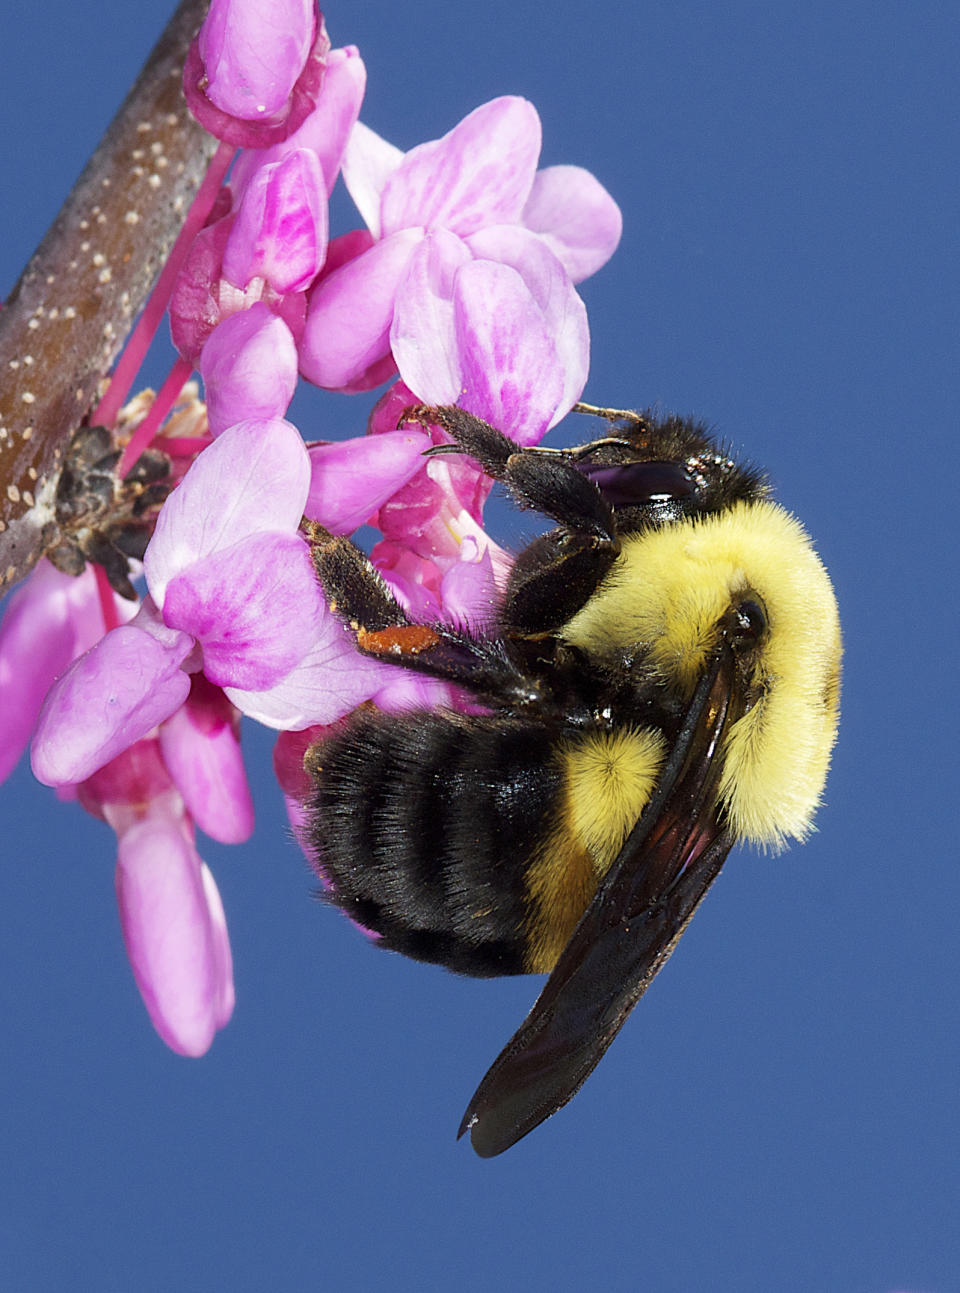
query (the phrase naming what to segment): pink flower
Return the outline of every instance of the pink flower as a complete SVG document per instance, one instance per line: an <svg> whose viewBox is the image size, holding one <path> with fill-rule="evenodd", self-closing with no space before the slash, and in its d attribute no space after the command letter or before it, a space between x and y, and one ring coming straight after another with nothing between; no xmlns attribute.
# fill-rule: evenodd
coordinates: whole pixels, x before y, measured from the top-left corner
<svg viewBox="0 0 960 1293"><path fill-rule="evenodd" d="M443 706L474 712L477 702L451 685L359 653L355 632L326 606L300 526L304 515L342 536L367 523L380 529L370 558L411 620L483 629L500 605L511 562L481 526L491 482L469 457L424 452L450 440L441 428L400 422L409 404L459 404L531 445L577 401L586 380L590 344L586 312L574 285L605 264L620 237L620 212L592 175L574 166L537 170L542 132L536 110L522 98L503 97L477 108L444 137L402 152L357 122L367 74L355 48L332 50L314 0L214 0L183 72L185 92L196 118L223 141L143 322L102 406L111 425L165 302L179 359L149 408L118 422L125 471L151 442L172 454L175 485L158 514L142 568L147 590L141 604L101 601L91 571L75 581L44 565L10 601L0 629L0 778L10 770L34 727L32 758L36 775L110 824L118 838L116 881L124 939L139 988L158 1034L180 1054L201 1055L233 1011L232 967L222 903L194 842L196 826L222 843L247 839L254 817L239 741L241 713L278 730L275 767L296 828L309 787L302 760L306 746L366 701L388 711ZM370 414L366 435L307 446L286 418L300 371L315 384L356 394L399 376ZM330 237L328 199L341 166L365 227ZM204 379L209 427L200 404L161 425L192 366ZM233 148L245 148L226 180Z"/></svg>
<svg viewBox="0 0 960 1293"><path fill-rule="evenodd" d="M585 311L573 287L573 274L582 277L606 261L620 237L620 211L591 175L576 168L537 174L541 123L528 102L507 96L476 109L446 136L403 154L357 123L344 160L344 177L376 243L323 275L312 292L300 351L302 372L311 382L334 389L359 390L382 381L392 363L418 399L428 403L457 402L530 443L565 413L583 390L589 346Z"/></svg>
<svg viewBox="0 0 960 1293"><path fill-rule="evenodd" d="M291 135L309 115L320 93L330 41L312 0L273 0L269 7L255 0L214 0L198 36L191 45L184 70L183 85L189 109L204 128L223 141L243 147L267 147Z"/></svg>
<svg viewBox="0 0 960 1293"><path fill-rule="evenodd" d="M208 1050L216 1031L229 1021L234 1003L232 964L224 912L213 877L196 852L191 821L165 767L156 739L136 743L79 787L79 799L88 810L111 824L118 836L116 887L124 940L134 975L154 1027L167 1045L181 1054L197 1056Z"/></svg>
<svg viewBox="0 0 960 1293"><path fill-rule="evenodd" d="M0 625L0 714L4 715L0 740L0 781L4 780L16 764L33 731L45 696L57 677L104 634L104 622L93 568L89 566L77 577L63 574L43 559L9 600ZM137 604L111 594L117 619L124 622L134 614Z"/></svg>
<svg viewBox="0 0 960 1293"><path fill-rule="evenodd" d="M195 364L213 329L226 318L261 302L285 321L296 339L302 334L306 303L303 294L323 267L328 245L328 196L336 180L349 133L355 123L365 88L365 69L355 47L329 52L324 79L299 126L289 134L282 130L271 148L257 147L257 140L236 160L231 179L188 252L177 279L170 305L172 339L182 357ZM263 18L255 6L254 22ZM243 132L261 127L244 125Z"/></svg>
<svg viewBox="0 0 960 1293"><path fill-rule="evenodd" d="M108 634L60 678L46 698L31 751L35 774L49 785L80 782L176 712L190 692L189 674L199 669L242 710L275 727L296 727L337 718L382 687L382 663L358 659L349 636L323 602L299 526L309 486L310 467L306 449L295 428L281 420L247 421L230 428L200 455L162 509L143 564L150 594L133 623Z"/></svg>

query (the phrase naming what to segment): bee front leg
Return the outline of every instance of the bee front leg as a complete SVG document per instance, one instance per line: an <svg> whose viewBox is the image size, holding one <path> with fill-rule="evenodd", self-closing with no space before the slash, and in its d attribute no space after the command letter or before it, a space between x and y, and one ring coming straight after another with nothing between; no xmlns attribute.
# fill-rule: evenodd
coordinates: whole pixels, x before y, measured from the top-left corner
<svg viewBox="0 0 960 1293"><path fill-rule="evenodd" d="M576 455L564 451L520 446L483 420L455 406L432 407L417 406L406 411L403 419L440 426L456 439L456 446L438 446L427 453L462 452L476 459L487 474L505 483L522 506L535 509L563 527L529 545L512 570L502 616L503 627L513 636L540 637L562 625L587 602L615 561L620 549L613 509L593 481L575 466Z"/></svg>
<svg viewBox="0 0 960 1293"><path fill-rule="evenodd" d="M617 544L613 511L594 483L575 466L572 457L563 450L521 446L481 419L456 406L429 407L420 405L406 409L400 422L414 421L424 425L438 425L455 438L456 446L439 445L427 450L427 455L462 452L475 459L487 474L507 485L520 506L538 511L573 532L600 544Z"/></svg>

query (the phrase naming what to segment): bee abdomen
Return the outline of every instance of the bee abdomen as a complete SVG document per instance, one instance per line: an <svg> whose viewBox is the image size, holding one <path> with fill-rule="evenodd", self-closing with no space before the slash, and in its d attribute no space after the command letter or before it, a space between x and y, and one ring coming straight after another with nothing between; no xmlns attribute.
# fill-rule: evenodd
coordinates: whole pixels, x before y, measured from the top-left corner
<svg viewBox="0 0 960 1293"><path fill-rule="evenodd" d="M364 711L355 714L341 732L310 750L306 764L317 786L310 803L308 834L314 865L329 888L328 899L345 910L356 922L379 935L384 946L414 958L439 963L462 973L484 976L524 973L529 906L526 865L560 789L560 772L551 768L543 725L499 717L471 716L445 711L394 716Z"/></svg>

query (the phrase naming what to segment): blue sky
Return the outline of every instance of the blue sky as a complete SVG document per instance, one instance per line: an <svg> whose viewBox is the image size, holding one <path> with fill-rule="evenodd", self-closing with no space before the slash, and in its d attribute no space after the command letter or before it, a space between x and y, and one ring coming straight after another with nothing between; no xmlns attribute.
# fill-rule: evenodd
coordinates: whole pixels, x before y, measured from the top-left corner
<svg viewBox="0 0 960 1293"><path fill-rule="evenodd" d="M28 1289L567 1289L869 1293L960 1291L957 775L957 248L956 9L945 4L697 3L571 5L375 3L327 11L334 43L358 43L370 73L364 120L403 148L440 135L476 104L507 91L529 96L544 118L544 160L589 166L622 204L626 232L615 261L583 287L594 337L588 400L697 413L773 475L781 500L804 520L835 580L847 640L843 722L818 835L777 859L735 852L679 949L577 1100L504 1157L483 1163L453 1136L474 1087L537 994L536 980L473 982L375 951L340 917L311 901L311 877L286 832L262 733L248 732L259 824L243 848L201 847L218 878L231 927L239 999L233 1022L199 1063L169 1054L150 1029L125 962L114 905L112 835L77 809L58 807L22 767L1 792L0 1000L6 1048L0 1078L0 1285ZM168 16L160 1L53 4L7 13L0 62L8 128L0 138L4 190L0 293L6 295ZM300 426L313 437L358 433L368 402L330 397L297 405ZM499 536L511 538L511 512L492 512ZM553 442L591 434L561 427Z"/></svg>

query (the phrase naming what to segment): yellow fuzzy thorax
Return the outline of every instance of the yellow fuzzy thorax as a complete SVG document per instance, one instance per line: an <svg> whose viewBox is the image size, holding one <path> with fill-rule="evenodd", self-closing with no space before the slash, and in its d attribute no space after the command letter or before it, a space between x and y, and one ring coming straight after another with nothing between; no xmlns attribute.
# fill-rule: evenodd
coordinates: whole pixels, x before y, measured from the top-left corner
<svg viewBox="0 0 960 1293"><path fill-rule="evenodd" d="M837 729L841 643L836 603L828 576L800 523L777 505L766 501L740 502L719 513L688 519L625 538L617 561L598 592L564 628L564 639L595 657L643 655L664 682L689 697L714 645L716 626L729 607L747 596L762 599L769 626L758 651L753 681L760 691L759 700L731 729L726 741L720 795L735 833L765 847L781 848L789 837L801 839L809 833L822 790Z"/></svg>

